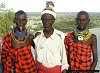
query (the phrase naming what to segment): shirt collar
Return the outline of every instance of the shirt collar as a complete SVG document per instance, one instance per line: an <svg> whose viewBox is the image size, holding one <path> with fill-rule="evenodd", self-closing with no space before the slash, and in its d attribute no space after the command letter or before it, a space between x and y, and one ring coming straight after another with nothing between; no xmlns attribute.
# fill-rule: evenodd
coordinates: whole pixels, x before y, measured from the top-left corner
<svg viewBox="0 0 100 73"><path fill-rule="evenodd" d="M55 34L57 33L56 30L55 28L53 34L48 38L55 39ZM45 37L43 31L41 33L42 37Z"/></svg>

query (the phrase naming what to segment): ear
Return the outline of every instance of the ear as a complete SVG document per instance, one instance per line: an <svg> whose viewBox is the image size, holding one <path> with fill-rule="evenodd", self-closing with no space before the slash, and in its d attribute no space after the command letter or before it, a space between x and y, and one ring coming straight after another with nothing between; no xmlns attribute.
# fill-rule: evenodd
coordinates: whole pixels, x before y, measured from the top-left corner
<svg viewBox="0 0 100 73"><path fill-rule="evenodd" d="M41 17L41 21L43 18L43 14Z"/></svg>
<svg viewBox="0 0 100 73"><path fill-rule="evenodd" d="M91 22L90 21L90 19L88 19L87 23Z"/></svg>
<svg viewBox="0 0 100 73"><path fill-rule="evenodd" d="M42 16L41 19L42 21Z"/></svg>
<svg viewBox="0 0 100 73"><path fill-rule="evenodd" d="M16 19L14 18L13 17L13 22L16 23Z"/></svg>
<svg viewBox="0 0 100 73"><path fill-rule="evenodd" d="M88 19L88 22L90 22L90 19Z"/></svg>
<svg viewBox="0 0 100 73"><path fill-rule="evenodd" d="M77 18L75 18L75 21L77 21Z"/></svg>
<svg viewBox="0 0 100 73"><path fill-rule="evenodd" d="M55 20L54 18L52 21L52 25L55 21Z"/></svg>
<svg viewBox="0 0 100 73"><path fill-rule="evenodd" d="M75 22L77 23L77 18L75 18Z"/></svg>

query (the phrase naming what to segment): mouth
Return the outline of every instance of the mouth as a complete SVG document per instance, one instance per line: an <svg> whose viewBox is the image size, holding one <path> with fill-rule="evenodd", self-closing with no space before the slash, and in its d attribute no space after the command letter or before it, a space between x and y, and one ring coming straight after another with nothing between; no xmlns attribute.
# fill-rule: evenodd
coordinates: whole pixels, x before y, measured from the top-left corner
<svg viewBox="0 0 100 73"><path fill-rule="evenodd" d="M80 27L84 27L84 24L79 24Z"/></svg>
<svg viewBox="0 0 100 73"><path fill-rule="evenodd" d="M44 28L48 28L50 26L48 25L44 25Z"/></svg>
<svg viewBox="0 0 100 73"><path fill-rule="evenodd" d="M19 27L24 27L26 25L24 24L19 24Z"/></svg>

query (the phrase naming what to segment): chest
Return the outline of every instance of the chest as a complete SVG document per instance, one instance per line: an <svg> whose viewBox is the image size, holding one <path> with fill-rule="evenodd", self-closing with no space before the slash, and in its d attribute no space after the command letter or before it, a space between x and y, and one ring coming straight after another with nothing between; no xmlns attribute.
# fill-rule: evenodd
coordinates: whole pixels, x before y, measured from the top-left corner
<svg viewBox="0 0 100 73"><path fill-rule="evenodd" d="M57 36L53 37L55 38L48 37L50 38L40 37L38 41L37 39L37 45L36 43L37 50L43 50L41 49L50 50L56 51L60 49L59 48L61 44L61 38Z"/></svg>
<svg viewBox="0 0 100 73"><path fill-rule="evenodd" d="M75 36L72 37L74 42L77 43L86 45L91 46L92 42L92 37L91 37L86 41L80 41L75 38Z"/></svg>

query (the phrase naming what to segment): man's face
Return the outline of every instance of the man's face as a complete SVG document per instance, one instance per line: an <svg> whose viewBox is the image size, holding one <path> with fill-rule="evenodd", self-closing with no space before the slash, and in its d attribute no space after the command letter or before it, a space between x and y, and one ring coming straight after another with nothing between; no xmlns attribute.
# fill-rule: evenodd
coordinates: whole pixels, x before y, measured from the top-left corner
<svg viewBox="0 0 100 73"><path fill-rule="evenodd" d="M15 20L16 25L19 27L20 27L24 28L27 23L27 17L26 16L22 14L23 15L19 15Z"/></svg>
<svg viewBox="0 0 100 73"><path fill-rule="evenodd" d="M43 24L44 30L49 30L47 29L52 28L52 24L53 24L55 20L53 16L49 14L45 14L43 15L42 15L41 19Z"/></svg>
<svg viewBox="0 0 100 73"><path fill-rule="evenodd" d="M89 23L90 19L88 19L86 15L80 15L77 19L76 17L76 21L78 28L83 29L85 28L88 23Z"/></svg>

